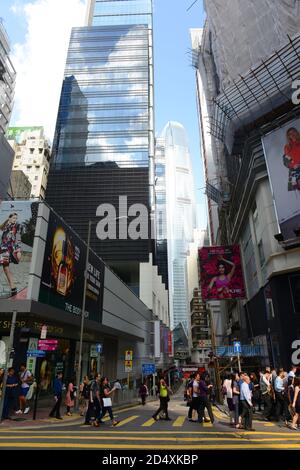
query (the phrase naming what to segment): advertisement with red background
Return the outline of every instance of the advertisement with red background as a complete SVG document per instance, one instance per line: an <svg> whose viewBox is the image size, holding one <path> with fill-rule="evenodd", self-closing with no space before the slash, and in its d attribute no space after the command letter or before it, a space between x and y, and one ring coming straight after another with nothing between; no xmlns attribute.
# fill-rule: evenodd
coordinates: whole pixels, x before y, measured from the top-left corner
<svg viewBox="0 0 300 470"><path fill-rule="evenodd" d="M240 249L237 244L232 246L218 246L204 247L199 250L200 276L200 282L202 297L203 300L218 300L238 298L245 298L246 294L243 276L241 261Z"/></svg>

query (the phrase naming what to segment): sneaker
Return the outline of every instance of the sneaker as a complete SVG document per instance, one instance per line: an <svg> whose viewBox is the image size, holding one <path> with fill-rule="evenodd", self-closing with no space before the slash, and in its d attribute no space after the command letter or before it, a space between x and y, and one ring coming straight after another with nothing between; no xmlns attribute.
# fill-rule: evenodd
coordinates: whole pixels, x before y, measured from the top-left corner
<svg viewBox="0 0 300 470"><path fill-rule="evenodd" d="M56 419L63 420L63 418L59 416L60 417L56 417Z"/></svg>
<svg viewBox="0 0 300 470"><path fill-rule="evenodd" d="M114 426L115 426L121 422L119 421L115 421L111 424Z"/></svg>
<svg viewBox="0 0 300 470"><path fill-rule="evenodd" d="M30 407L26 407L24 411L24 414L26 414L30 411Z"/></svg>
<svg viewBox="0 0 300 470"><path fill-rule="evenodd" d="M23 413L22 410L20 410L20 409L16 411L15 414L22 414Z"/></svg>
<svg viewBox="0 0 300 470"><path fill-rule="evenodd" d="M166 421L170 421L173 420L169 417L165 418Z"/></svg>
<svg viewBox="0 0 300 470"><path fill-rule="evenodd" d="M152 414L152 418L156 421L158 421L158 417L153 415Z"/></svg>

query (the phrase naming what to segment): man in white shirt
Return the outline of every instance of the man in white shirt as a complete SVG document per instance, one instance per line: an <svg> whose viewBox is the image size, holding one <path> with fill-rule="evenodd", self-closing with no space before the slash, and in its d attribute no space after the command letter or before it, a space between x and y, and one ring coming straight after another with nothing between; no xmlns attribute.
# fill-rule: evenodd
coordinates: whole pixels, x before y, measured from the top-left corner
<svg viewBox="0 0 300 470"><path fill-rule="evenodd" d="M285 391L284 383L285 373L282 369L277 377L276 377L274 386L275 390L276 408L276 421L279 421L280 417L283 413L284 407L284 389Z"/></svg>
<svg viewBox="0 0 300 470"><path fill-rule="evenodd" d="M20 367L19 377L21 384L20 396L19 397L20 408L16 413L16 414L20 414L22 413L26 414L30 411L30 407L26 406L26 396L29 390L30 386L32 382L32 375L30 371L26 368L26 364L24 362Z"/></svg>
<svg viewBox="0 0 300 470"><path fill-rule="evenodd" d="M249 387L250 379L248 375L244 374L243 377L243 382L241 386L240 393L240 399L242 406L242 422L244 423L244 427L246 430L255 431L252 427L253 408L252 397L252 393Z"/></svg>

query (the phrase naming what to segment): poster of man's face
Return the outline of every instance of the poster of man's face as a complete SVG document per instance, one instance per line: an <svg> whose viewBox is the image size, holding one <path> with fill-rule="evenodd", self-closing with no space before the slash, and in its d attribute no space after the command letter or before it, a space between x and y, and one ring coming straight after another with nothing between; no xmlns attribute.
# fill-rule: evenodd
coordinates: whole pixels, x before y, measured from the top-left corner
<svg viewBox="0 0 300 470"><path fill-rule="evenodd" d="M295 238L295 230L300 229L300 119L296 119L276 130L271 132L262 138L266 161L275 203L279 226L282 233L285 239Z"/></svg>

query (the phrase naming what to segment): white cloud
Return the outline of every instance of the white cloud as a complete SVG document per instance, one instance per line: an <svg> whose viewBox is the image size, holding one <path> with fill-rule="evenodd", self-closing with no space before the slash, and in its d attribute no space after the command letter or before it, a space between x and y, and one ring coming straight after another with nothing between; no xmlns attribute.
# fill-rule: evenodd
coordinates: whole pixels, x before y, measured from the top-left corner
<svg viewBox="0 0 300 470"><path fill-rule="evenodd" d="M26 3L22 8L22 13L27 25L27 31L24 43L13 45L12 60L17 72L17 80L15 94L13 120L10 125L43 125L47 136L52 140L54 132L66 58L70 35L72 27L84 26L87 0L37 0ZM20 5L15 3L14 8L16 14L20 14Z"/></svg>

